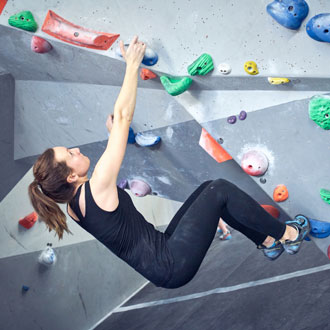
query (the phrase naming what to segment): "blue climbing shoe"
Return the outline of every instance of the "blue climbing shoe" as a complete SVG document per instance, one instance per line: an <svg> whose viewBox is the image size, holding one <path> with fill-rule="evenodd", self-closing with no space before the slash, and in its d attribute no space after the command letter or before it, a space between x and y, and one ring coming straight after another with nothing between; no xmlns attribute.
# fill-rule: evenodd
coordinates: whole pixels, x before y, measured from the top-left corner
<svg viewBox="0 0 330 330"><path fill-rule="evenodd" d="M265 256L269 259L273 261L275 260L283 253L284 249L280 241L275 241L272 246L268 247L263 246L265 245L261 245L257 246L258 249L262 249Z"/></svg>
<svg viewBox="0 0 330 330"><path fill-rule="evenodd" d="M294 220L288 221L287 220L286 224L293 227L297 230L298 234L298 236L295 241L286 240L283 244L284 249L290 254L295 254L299 251L302 242L309 233L311 229L310 227L310 223L307 217L306 217L302 215L297 215Z"/></svg>
<svg viewBox="0 0 330 330"><path fill-rule="evenodd" d="M227 230L224 234L221 230L221 234L219 235L219 239L225 241L225 240L229 240L233 237L232 236L229 230L227 228Z"/></svg>

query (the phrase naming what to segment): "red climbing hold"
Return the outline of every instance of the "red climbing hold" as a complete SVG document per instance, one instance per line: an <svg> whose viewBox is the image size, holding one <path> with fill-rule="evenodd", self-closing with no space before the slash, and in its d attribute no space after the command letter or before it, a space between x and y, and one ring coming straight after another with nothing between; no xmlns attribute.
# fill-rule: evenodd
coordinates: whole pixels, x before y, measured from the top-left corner
<svg viewBox="0 0 330 330"><path fill-rule="evenodd" d="M201 137L200 135L199 145L213 158L219 163L232 159L232 158L228 152L222 147L218 144L214 138L203 128L202 127Z"/></svg>
<svg viewBox="0 0 330 330"><path fill-rule="evenodd" d="M153 79L157 77L157 75L150 70L148 69L142 68L140 72L140 76L142 80L146 80Z"/></svg>
<svg viewBox="0 0 330 330"><path fill-rule="evenodd" d="M115 34L100 32L84 28L80 26L73 24L59 16L55 13L53 11L49 10L46 17L42 27L42 31L52 36L61 40L78 46L102 50L107 50L116 40L120 36L119 34Z"/></svg>
<svg viewBox="0 0 330 330"><path fill-rule="evenodd" d="M37 53L45 53L49 52L52 48L51 44L46 40L42 38L37 36L33 36L31 40L31 50Z"/></svg>
<svg viewBox="0 0 330 330"><path fill-rule="evenodd" d="M19 224L23 226L24 228L29 229L34 225L37 220L38 216L36 212L33 212L28 215L24 217L25 218L19 220Z"/></svg>
<svg viewBox="0 0 330 330"><path fill-rule="evenodd" d="M273 196L274 201L279 202L285 201L289 196L289 194L288 190L286 186L282 184L280 184L274 189Z"/></svg>
<svg viewBox="0 0 330 330"><path fill-rule="evenodd" d="M0 16L2 12L5 6L6 6L7 0L0 0Z"/></svg>
<svg viewBox="0 0 330 330"><path fill-rule="evenodd" d="M271 205L261 205L269 214L273 216L273 217L278 219L280 214L280 211L278 209Z"/></svg>

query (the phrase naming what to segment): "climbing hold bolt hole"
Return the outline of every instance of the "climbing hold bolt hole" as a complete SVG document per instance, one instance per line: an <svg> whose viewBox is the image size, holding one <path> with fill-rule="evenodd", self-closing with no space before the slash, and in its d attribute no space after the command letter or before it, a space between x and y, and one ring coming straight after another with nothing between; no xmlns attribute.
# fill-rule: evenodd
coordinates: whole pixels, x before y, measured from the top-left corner
<svg viewBox="0 0 330 330"><path fill-rule="evenodd" d="M326 29L325 28L324 33L329 33L329 31L330 30Z"/></svg>
<svg viewBox="0 0 330 330"><path fill-rule="evenodd" d="M288 9L289 11L293 11L293 6L289 6Z"/></svg>
<svg viewBox="0 0 330 330"><path fill-rule="evenodd" d="M253 166L252 165L248 165L248 168L253 168Z"/></svg>
<svg viewBox="0 0 330 330"><path fill-rule="evenodd" d="M79 35L78 31L77 33L76 31L74 34L75 37L78 37Z"/></svg>
<svg viewBox="0 0 330 330"><path fill-rule="evenodd" d="M250 66L246 69L249 71L253 70L252 69L252 67Z"/></svg>
<svg viewBox="0 0 330 330"><path fill-rule="evenodd" d="M24 20L24 17L21 17L21 20Z"/></svg>
<svg viewBox="0 0 330 330"><path fill-rule="evenodd" d="M202 69L199 65L197 68L197 70L201 70Z"/></svg>
<svg viewBox="0 0 330 330"><path fill-rule="evenodd" d="M264 178L260 178L260 182L263 184L267 183L266 182L266 179Z"/></svg>
<svg viewBox="0 0 330 330"><path fill-rule="evenodd" d="M295 16L297 16L296 12L294 15Z"/></svg>
<svg viewBox="0 0 330 330"><path fill-rule="evenodd" d="M152 195L158 195L157 192L152 192Z"/></svg>
<svg viewBox="0 0 330 330"><path fill-rule="evenodd" d="M325 118L329 118L329 114L325 114Z"/></svg>
<svg viewBox="0 0 330 330"><path fill-rule="evenodd" d="M223 144L224 140L222 138L218 138L218 142L221 144Z"/></svg>

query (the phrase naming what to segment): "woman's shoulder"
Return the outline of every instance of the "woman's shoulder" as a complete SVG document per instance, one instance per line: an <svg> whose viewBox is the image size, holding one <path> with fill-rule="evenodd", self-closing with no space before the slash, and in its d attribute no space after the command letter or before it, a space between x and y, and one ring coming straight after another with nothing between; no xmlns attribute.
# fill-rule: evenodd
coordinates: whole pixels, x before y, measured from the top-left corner
<svg viewBox="0 0 330 330"><path fill-rule="evenodd" d="M116 185L112 185L108 187L104 187L99 185L91 178L88 183L86 182L87 183L86 188L87 194L88 192L88 184L89 186L91 195L98 207L105 211L111 212L117 209L119 203L118 190L117 186Z"/></svg>

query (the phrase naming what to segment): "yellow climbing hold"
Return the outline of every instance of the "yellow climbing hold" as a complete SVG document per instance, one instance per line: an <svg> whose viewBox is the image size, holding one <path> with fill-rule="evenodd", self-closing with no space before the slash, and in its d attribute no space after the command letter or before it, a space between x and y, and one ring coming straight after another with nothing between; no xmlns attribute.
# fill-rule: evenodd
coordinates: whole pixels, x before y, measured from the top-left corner
<svg viewBox="0 0 330 330"><path fill-rule="evenodd" d="M244 65L244 69L248 74L253 75L257 75L259 72L257 66L257 64L253 61L246 61Z"/></svg>
<svg viewBox="0 0 330 330"><path fill-rule="evenodd" d="M277 85L286 84L290 82L291 81L287 78L282 78L268 77L268 82L273 85Z"/></svg>

